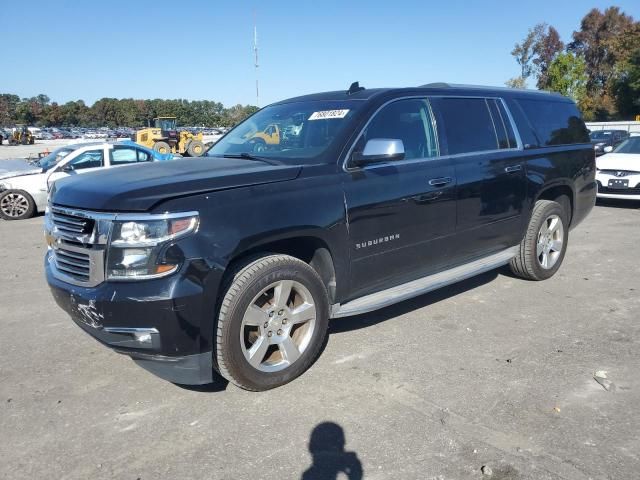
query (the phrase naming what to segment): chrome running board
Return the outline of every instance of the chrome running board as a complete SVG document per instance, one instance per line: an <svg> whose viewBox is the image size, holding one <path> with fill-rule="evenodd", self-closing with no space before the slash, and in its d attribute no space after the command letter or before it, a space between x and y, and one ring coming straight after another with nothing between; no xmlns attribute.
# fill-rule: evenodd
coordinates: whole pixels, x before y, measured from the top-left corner
<svg viewBox="0 0 640 480"><path fill-rule="evenodd" d="M491 270L508 263L519 251L520 247L516 246L492 255L434 274L350 301L344 304L336 304L332 306L331 318L337 318L366 313L409 299Z"/></svg>

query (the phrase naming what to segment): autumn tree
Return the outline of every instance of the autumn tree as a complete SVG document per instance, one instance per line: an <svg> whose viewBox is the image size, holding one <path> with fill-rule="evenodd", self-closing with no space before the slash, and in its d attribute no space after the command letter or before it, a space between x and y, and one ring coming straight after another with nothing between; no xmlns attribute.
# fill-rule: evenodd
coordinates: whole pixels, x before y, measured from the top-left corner
<svg viewBox="0 0 640 480"><path fill-rule="evenodd" d="M552 26L543 25L533 47L534 57L532 61L536 68L537 86L540 89L547 89L549 85L548 70L550 66L556 58L556 56L562 52L564 48L564 44L561 40L558 31Z"/></svg>

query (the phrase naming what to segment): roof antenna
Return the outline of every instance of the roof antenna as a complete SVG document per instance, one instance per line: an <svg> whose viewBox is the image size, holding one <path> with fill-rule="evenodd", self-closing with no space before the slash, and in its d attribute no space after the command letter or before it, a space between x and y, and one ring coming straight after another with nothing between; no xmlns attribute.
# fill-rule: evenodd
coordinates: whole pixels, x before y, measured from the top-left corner
<svg viewBox="0 0 640 480"><path fill-rule="evenodd" d="M365 88L360 86L358 81L356 81L351 84L347 92L347 95L351 95L361 91L365 90Z"/></svg>

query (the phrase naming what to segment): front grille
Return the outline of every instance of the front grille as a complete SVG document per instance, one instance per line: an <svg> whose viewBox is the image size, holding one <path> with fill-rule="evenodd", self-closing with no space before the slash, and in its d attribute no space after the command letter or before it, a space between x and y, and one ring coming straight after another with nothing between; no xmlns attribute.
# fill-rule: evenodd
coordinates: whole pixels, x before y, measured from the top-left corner
<svg viewBox="0 0 640 480"><path fill-rule="evenodd" d="M618 170L604 169L599 171L601 172L601 173L618 177L625 177L627 176L640 174L640 171Z"/></svg>
<svg viewBox="0 0 640 480"><path fill-rule="evenodd" d="M53 249L54 259L57 269L72 278L80 282L89 282L91 278L91 259L89 254L81 252L77 250L73 251L67 249L63 246Z"/></svg>
<svg viewBox="0 0 640 480"><path fill-rule="evenodd" d="M45 217L45 231L51 251L50 260L56 276L66 282L82 286L93 287L104 281L104 266L107 241L114 215L76 210L51 205Z"/></svg>
<svg viewBox="0 0 640 480"><path fill-rule="evenodd" d="M53 224L62 237L68 240L79 242L84 236L91 235L95 225L95 220L65 213L53 208L51 216Z"/></svg>

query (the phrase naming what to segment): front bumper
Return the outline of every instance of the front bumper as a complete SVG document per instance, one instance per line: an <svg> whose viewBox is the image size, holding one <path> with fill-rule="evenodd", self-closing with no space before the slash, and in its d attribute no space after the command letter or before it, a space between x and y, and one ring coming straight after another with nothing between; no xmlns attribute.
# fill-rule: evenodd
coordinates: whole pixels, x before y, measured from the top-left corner
<svg viewBox="0 0 640 480"><path fill-rule="evenodd" d="M598 171L596 175L597 187L598 187L597 196L599 198L605 198L629 200L640 200L640 175L628 175L620 177ZM629 183L627 188L609 188L610 181L615 181L618 180L625 180Z"/></svg>
<svg viewBox="0 0 640 480"><path fill-rule="evenodd" d="M154 280L135 282L105 282L91 288L72 285L57 278L53 273L55 267L48 252L45 258L46 278L56 303L69 314L75 323L98 341L120 353L127 354L139 365L166 380L181 384L204 384L212 382L212 325L202 322L211 315L203 314L211 307L206 303L202 285L189 273L190 265L184 265L181 271L171 276Z"/></svg>

